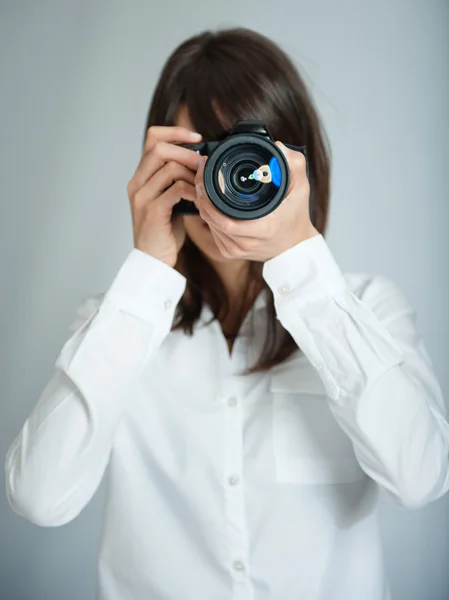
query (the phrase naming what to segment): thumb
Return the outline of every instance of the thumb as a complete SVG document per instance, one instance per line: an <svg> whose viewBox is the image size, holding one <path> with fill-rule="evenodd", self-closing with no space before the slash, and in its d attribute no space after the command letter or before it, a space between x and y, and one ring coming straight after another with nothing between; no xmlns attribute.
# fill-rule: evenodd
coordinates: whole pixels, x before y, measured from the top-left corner
<svg viewBox="0 0 449 600"><path fill-rule="evenodd" d="M275 144L283 153L286 158L288 159L291 154L291 150L280 141L276 141Z"/></svg>

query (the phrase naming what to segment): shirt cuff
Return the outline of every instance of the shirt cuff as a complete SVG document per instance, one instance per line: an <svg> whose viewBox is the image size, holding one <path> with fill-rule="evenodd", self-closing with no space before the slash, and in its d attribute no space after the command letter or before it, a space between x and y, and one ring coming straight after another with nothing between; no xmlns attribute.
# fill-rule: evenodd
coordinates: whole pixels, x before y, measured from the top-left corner
<svg viewBox="0 0 449 600"><path fill-rule="evenodd" d="M185 290L186 284L186 278L180 273L163 262L134 247L120 269L108 291L105 295L104 303L126 312L131 313L143 319L155 321L155 319L173 319L175 309Z"/></svg>
<svg viewBox="0 0 449 600"><path fill-rule="evenodd" d="M318 234L301 242L279 255L264 263L262 274L273 293L276 309L280 311L293 300L297 309L305 308L309 305L316 305L347 290L347 283L327 244L322 235Z"/></svg>

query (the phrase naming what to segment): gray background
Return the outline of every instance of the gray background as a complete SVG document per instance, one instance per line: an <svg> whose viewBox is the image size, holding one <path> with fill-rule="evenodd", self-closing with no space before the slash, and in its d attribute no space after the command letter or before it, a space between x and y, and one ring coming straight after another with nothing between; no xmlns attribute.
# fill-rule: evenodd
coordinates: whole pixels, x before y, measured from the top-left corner
<svg viewBox="0 0 449 600"><path fill-rule="evenodd" d="M448 349L448 156L449 124L447 116L449 82L448 3L441 0L313 1L253 1L201 2L197 0L171 2L61 1L2 3L0 16L1 96L1 173L0 256L1 404L0 441L1 461L49 378L76 308L87 295L106 291L132 245L126 186L139 160L143 123L153 86L165 57L182 39L206 27L248 25L274 38L301 65L328 130L334 155L333 194L328 241L343 271L379 272L398 282L418 311L420 328L447 399L449 390ZM3 469L0 473L0 596L1 600L93 600L103 487L78 518L64 527L43 529L15 516L6 504ZM449 598L449 500L448 496L419 511L405 511L386 498L382 500L382 527L395 600L441 600Z"/></svg>

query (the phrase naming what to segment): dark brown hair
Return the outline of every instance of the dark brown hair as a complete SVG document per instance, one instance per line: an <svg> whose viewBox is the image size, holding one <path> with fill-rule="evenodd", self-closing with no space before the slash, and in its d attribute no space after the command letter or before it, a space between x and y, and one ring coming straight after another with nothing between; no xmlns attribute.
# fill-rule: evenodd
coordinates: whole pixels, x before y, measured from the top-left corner
<svg viewBox="0 0 449 600"><path fill-rule="evenodd" d="M152 125L175 125L180 108L185 107L194 128L207 140L219 140L226 136L235 121L249 119L264 121L273 137L285 144L306 145L309 165L311 220L316 229L324 235L328 213L330 186L330 151L326 136L306 85L288 56L271 40L249 29L237 28L199 34L183 42L168 58L156 87L149 111L144 134ZM207 298L215 318L229 313L229 302L220 279L211 265L188 236L174 267L187 277L186 290L178 305L172 330L181 329L191 335ZM264 347L258 361L246 373L265 371L289 357L298 347L290 334L280 324L276 316L273 294L262 277L263 263L251 261L246 295L240 308L243 315L254 295L264 289L268 299L266 337Z"/></svg>

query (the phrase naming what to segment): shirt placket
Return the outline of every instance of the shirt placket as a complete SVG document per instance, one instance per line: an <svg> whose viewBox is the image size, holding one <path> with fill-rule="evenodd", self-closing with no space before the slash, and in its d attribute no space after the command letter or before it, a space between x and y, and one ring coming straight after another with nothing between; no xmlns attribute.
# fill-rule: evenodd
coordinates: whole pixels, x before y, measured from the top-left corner
<svg viewBox="0 0 449 600"><path fill-rule="evenodd" d="M223 350L226 354L227 373L223 377L222 398L224 405L224 461L223 476L225 516L227 526L229 555L230 559L229 569L233 582L233 600L254 600L254 592L250 577L250 567L248 559L249 551L249 542L245 508L243 454L243 408L242 385L239 381L239 374L245 367L245 339L237 339L233 348L232 357L230 356L223 337Z"/></svg>

